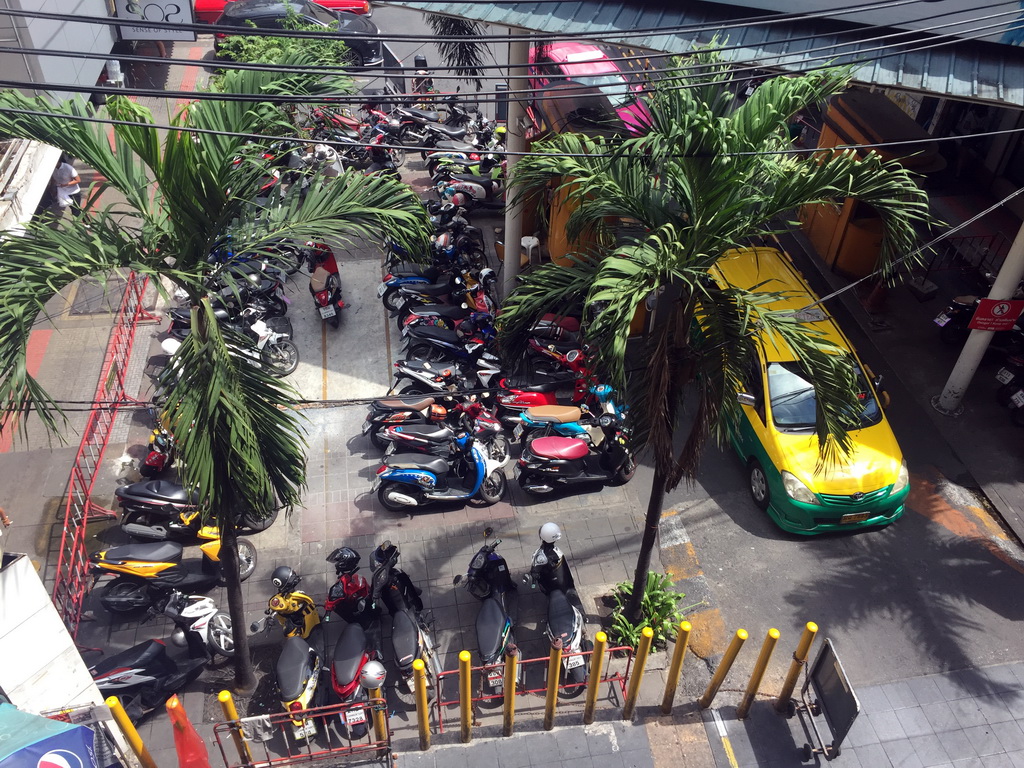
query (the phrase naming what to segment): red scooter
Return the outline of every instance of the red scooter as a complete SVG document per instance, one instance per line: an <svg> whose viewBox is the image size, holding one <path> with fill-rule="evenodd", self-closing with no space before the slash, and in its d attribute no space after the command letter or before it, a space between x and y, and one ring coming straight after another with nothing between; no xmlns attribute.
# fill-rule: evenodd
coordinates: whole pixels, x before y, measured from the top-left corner
<svg viewBox="0 0 1024 768"><path fill-rule="evenodd" d="M308 266L310 273L309 289L321 319L329 321L334 328L338 328L340 324L340 310L347 306L342 299L338 265L332 249L324 243L307 242L308 256Z"/></svg>
<svg viewBox="0 0 1024 768"><path fill-rule="evenodd" d="M597 383L595 376L586 365L582 351L574 348L562 356L565 371L557 375L533 378L505 377L498 382L501 390L497 396L500 417L504 423L519 423L521 412L528 408L543 405L575 405L585 402L592 396L589 390L592 385Z"/></svg>

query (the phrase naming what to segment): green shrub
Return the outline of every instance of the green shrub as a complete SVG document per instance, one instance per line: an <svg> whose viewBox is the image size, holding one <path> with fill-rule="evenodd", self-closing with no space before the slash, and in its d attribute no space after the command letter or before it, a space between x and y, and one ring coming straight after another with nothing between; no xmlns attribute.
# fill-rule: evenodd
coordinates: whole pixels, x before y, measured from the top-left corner
<svg viewBox="0 0 1024 768"><path fill-rule="evenodd" d="M641 617L638 623L634 624L623 614L633 590L633 582L623 582L617 585L612 596L616 607L612 610L610 632L612 641L619 645L627 645L636 648L639 643L643 627L650 626L654 633L653 643L659 647L664 646L669 638L675 638L677 623L683 619L683 611L678 608L679 603L685 595L672 589L672 581L668 576L648 571L644 594L641 603ZM696 606L689 606L686 610Z"/></svg>

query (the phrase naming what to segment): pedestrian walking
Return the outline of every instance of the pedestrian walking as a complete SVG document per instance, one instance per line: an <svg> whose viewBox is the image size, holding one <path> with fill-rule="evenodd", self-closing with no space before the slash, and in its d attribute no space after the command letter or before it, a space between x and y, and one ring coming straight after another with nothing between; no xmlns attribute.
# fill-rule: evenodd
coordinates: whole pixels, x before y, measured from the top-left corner
<svg viewBox="0 0 1024 768"><path fill-rule="evenodd" d="M61 210L70 208L73 215L77 217L81 214L81 180L78 173L71 163L71 159L66 153L61 155L60 162L52 177L55 188L57 203Z"/></svg>

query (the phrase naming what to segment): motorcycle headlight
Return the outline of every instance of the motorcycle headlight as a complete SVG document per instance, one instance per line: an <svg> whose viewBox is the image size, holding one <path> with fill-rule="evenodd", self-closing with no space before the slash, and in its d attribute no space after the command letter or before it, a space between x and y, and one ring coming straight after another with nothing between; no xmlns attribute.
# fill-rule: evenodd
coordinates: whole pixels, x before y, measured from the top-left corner
<svg viewBox="0 0 1024 768"><path fill-rule="evenodd" d="M802 503L819 505L820 501L816 495L801 481L791 473L787 471L782 471L781 475L785 491L791 498Z"/></svg>
<svg viewBox="0 0 1024 768"><path fill-rule="evenodd" d="M901 491L909 485L909 474L905 458L901 463L897 479L890 492L892 495Z"/></svg>
<svg viewBox="0 0 1024 768"><path fill-rule="evenodd" d="M180 627L175 627L171 634L171 643L178 647L185 647L187 644L187 639L184 630Z"/></svg>

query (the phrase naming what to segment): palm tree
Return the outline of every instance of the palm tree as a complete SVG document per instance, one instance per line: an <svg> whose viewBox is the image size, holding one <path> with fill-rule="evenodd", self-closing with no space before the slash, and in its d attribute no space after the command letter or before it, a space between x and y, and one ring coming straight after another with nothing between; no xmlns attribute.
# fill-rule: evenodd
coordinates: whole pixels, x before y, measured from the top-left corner
<svg viewBox="0 0 1024 768"><path fill-rule="evenodd" d="M594 316L584 328L598 368L633 404L634 446L650 450L655 469L631 600L625 614L636 622L666 491L695 478L702 450L710 437L723 444L741 415L737 398L761 328L789 346L810 373L819 395L816 433L823 463L849 451L851 415L857 413L854 375L849 361L793 317L762 309L779 295L716 286L706 275L720 254L792 227L792 212L805 204L837 204L849 197L868 203L880 216L884 229L881 265L887 276L896 254L910 254L918 226L929 221L926 195L900 165L851 151L793 155L787 127L790 117L843 91L850 80L847 71L837 69L769 80L738 108L729 89L730 69L714 52L706 51L673 63L680 75L656 82L646 101L651 114L648 134L626 139L565 134L541 143L515 167L524 198L564 195L572 209L565 231L577 248L570 266L547 264L528 275L506 305L500 321L504 347L517 358L532 320L544 312L566 312L585 305ZM631 320L646 299L656 300L652 328L637 351L627 345ZM677 453L673 440L686 397L694 399L693 416L684 443Z"/></svg>
<svg viewBox="0 0 1024 768"><path fill-rule="evenodd" d="M23 236L0 241L0 413L36 412L51 432L58 433L62 423L59 406L25 370L26 346L31 327L49 299L74 280L90 275L104 279L119 267L167 280L188 292L193 308L194 332L171 363L178 380L169 393L171 423L190 427L176 429L186 484L196 489L220 527L236 649L236 681L241 689L255 684L246 639L235 544L235 525L244 518L258 520L297 502L306 477L301 427L292 410L296 393L271 380L246 362L240 339L222 334L213 320L203 283L217 268L207 257L230 234L235 252L254 251L274 255L273 245L284 239L347 242L359 238L382 240L384 233L414 250L426 242L427 214L411 189L393 179L348 173L321 185L311 184L306 195L283 195L279 205L259 209L250 199L266 169L260 160L262 148L246 136L295 134L273 97L278 94L314 95L336 92L339 84L316 75L258 71L235 71L225 74L218 88L226 94L256 94L254 98L197 101L172 119L172 128L201 128L204 133L156 128L150 111L123 98L108 103L109 116L125 122L111 126L80 119L93 116L92 108L77 99L59 104L9 91L0 96L0 134L38 140L57 146L94 168L103 180L92 196L109 187L124 200L91 210L81 221L31 223ZM302 54L281 64L314 64Z"/></svg>
<svg viewBox="0 0 1024 768"><path fill-rule="evenodd" d="M456 79L474 83L479 92L483 87L481 79L485 74L484 67L484 55L489 52L488 44L472 38L483 35L483 30L479 22L463 18L436 14L427 14L427 21L436 37L463 37L463 40L440 40L435 43L447 65L451 68Z"/></svg>

